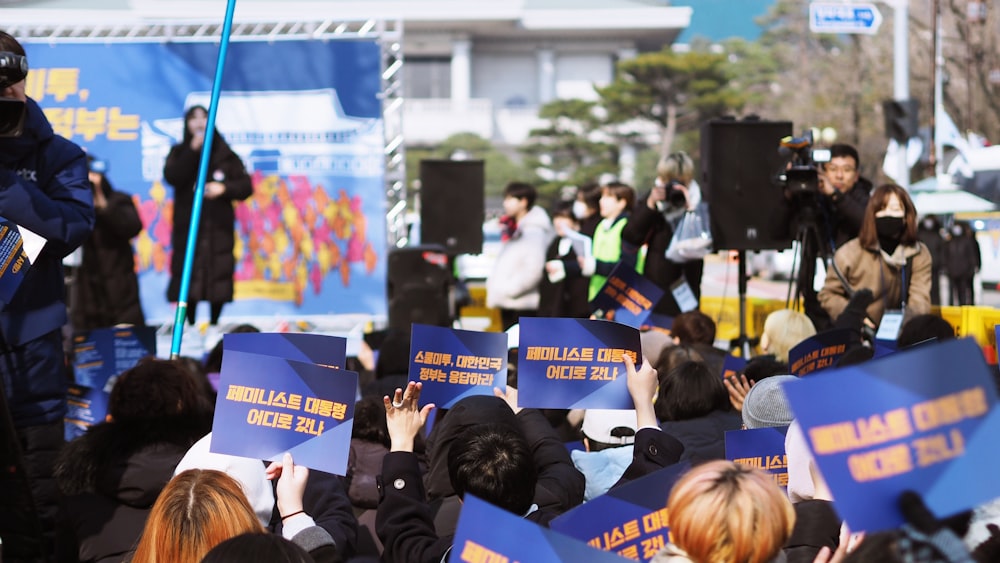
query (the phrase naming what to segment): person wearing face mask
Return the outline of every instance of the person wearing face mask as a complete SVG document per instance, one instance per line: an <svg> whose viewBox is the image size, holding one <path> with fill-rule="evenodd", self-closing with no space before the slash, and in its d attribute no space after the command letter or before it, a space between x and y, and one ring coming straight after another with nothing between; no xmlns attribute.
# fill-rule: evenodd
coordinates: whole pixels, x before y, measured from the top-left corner
<svg viewBox="0 0 1000 563"><path fill-rule="evenodd" d="M955 306L974 305L974 277L981 266L981 260L980 249L970 226L964 221L955 223L949 231L950 237L945 247L945 266L949 280L950 294L950 305Z"/></svg>
<svg viewBox="0 0 1000 563"><path fill-rule="evenodd" d="M946 242L942 235L942 227L936 215L927 215L921 220L918 228L917 237L929 250L932 258L932 275L931 298L932 305L941 305L940 278L945 268L945 252Z"/></svg>
<svg viewBox="0 0 1000 563"><path fill-rule="evenodd" d="M834 255L834 268L829 269L825 284L818 296L821 305L835 321L845 309L851 297L860 289L869 289L875 297L866 310L868 319L878 326L887 310L903 310L905 317L929 313L931 309L930 297L932 260L929 249L917 239L916 210L906 190L890 183L878 187L872 194L865 212L859 236L843 245Z"/></svg>
<svg viewBox="0 0 1000 563"><path fill-rule="evenodd" d="M579 222L570 204L564 203L555 209L551 216L556 235L546 250L545 275L542 279L539 288L540 301L539 308L539 317L589 318L591 312L588 300L589 278L582 275L578 257L586 252L587 239L579 234Z"/></svg>
<svg viewBox="0 0 1000 563"><path fill-rule="evenodd" d="M602 220L599 203L602 195L602 190L600 185L595 182L590 182L585 184L579 188L576 199L572 205L572 210L573 214L579 223L579 232L593 239L598 224Z"/></svg>

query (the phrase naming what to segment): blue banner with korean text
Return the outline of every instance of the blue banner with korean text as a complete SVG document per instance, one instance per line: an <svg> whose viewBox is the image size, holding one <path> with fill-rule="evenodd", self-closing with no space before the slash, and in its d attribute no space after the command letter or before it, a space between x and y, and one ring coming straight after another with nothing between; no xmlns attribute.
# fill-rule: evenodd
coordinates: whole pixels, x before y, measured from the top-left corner
<svg viewBox="0 0 1000 563"><path fill-rule="evenodd" d="M819 333L803 341L790 350L788 356L789 369L792 375L803 376L819 370L835 366L837 361L854 341L858 339L857 333L848 329L837 329Z"/></svg>
<svg viewBox="0 0 1000 563"><path fill-rule="evenodd" d="M29 241L25 240L25 233L44 244L44 239L33 233L24 230L15 223L0 216L0 303L10 303L21 284L35 258L42 247L37 245L37 251L29 253Z"/></svg>
<svg viewBox="0 0 1000 563"><path fill-rule="evenodd" d="M354 408L358 378L355 372L270 356L227 350L224 355L216 406L210 451L258 459L280 460L284 452L290 452L298 465L345 476L353 424Z"/></svg>
<svg viewBox="0 0 1000 563"><path fill-rule="evenodd" d="M599 563L621 563L624 559L616 555L597 550L580 541L552 531L488 503L467 493L464 499L449 560L468 563L505 562L560 563L572 561Z"/></svg>
<svg viewBox="0 0 1000 563"><path fill-rule="evenodd" d="M96 389L75 384L71 384L68 389L67 400L67 413L64 419L64 437L67 442L85 433L88 428L105 420L107 414L109 394L100 389Z"/></svg>
<svg viewBox="0 0 1000 563"><path fill-rule="evenodd" d="M1000 409L995 408L997 397L991 376L978 345L971 338L917 347L859 365L822 373L784 385L791 408L799 421L817 463L832 492L838 512L853 530L872 532L897 527L905 522L898 508L899 495L905 490L917 491L937 517L945 517L1000 496L1000 482L994 477L1000 458L995 438L1000 434Z"/></svg>
<svg viewBox="0 0 1000 563"><path fill-rule="evenodd" d="M739 377L743 372L747 364L747 359L729 354L725 356L723 363L722 375L723 379L731 377Z"/></svg>
<svg viewBox="0 0 1000 563"><path fill-rule="evenodd" d="M447 409L463 398L474 395L493 395L493 387L506 390L507 366L507 333L489 333L418 324L413 324L410 351L409 381L423 382L421 394L421 404L433 403L440 408Z"/></svg>
<svg viewBox="0 0 1000 563"><path fill-rule="evenodd" d="M659 470L615 489L569 511L550 522L550 528L585 542L592 547L616 553L631 560L648 561L669 542L669 522L666 504L671 489L678 478L690 468L687 463L681 463Z"/></svg>
<svg viewBox="0 0 1000 563"><path fill-rule="evenodd" d="M787 465L787 457L785 451L785 438L788 426L729 431L725 432L725 443L726 459L747 467L757 468L771 475L777 485L787 491L788 480Z"/></svg>
<svg viewBox="0 0 1000 563"><path fill-rule="evenodd" d="M223 348L225 352L234 351L275 356L296 361L343 369L346 365L346 350L347 342L345 338L326 335L302 333L228 333L223 335Z"/></svg>
<svg viewBox="0 0 1000 563"><path fill-rule="evenodd" d="M117 375L134 366L142 358L156 355L156 333L154 328L143 326L132 326L117 328L104 328L75 334L73 340L75 380L77 384L109 393Z"/></svg>
<svg viewBox="0 0 1000 563"><path fill-rule="evenodd" d="M626 386L626 371L622 356L629 354L638 367L641 363L641 346L638 329L614 322L598 320L551 318L521 318L518 354L518 406L541 408L571 408L633 409L634 405Z"/></svg>
<svg viewBox="0 0 1000 563"><path fill-rule="evenodd" d="M376 39L346 40L238 41L229 45L216 122L220 134L245 163L255 191L249 199L235 203L234 301L223 310L224 318L284 315L386 314L385 138L382 115L381 49ZM184 110L196 104L209 105L219 47L217 42L116 41L112 38L98 43L28 41L24 44L32 67L26 79L26 93L38 102L56 131L108 164L107 177L116 189L132 195L145 229L133 240L143 308L150 323L170 322L174 306L165 299L172 255L184 250L172 247L174 188L162 176L165 159L171 146L182 140Z"/></svg>
<svg viewBox="0 0 1000 563"><path fill-rule="evenodd" d="M663 296L664 291L653 282L647 279L633 269L630 265L620 262L608 276L605 284L591 302L592 309L607 312L614 312L608 316L615 321L636 328L641 327L653 308Z"/></svg>

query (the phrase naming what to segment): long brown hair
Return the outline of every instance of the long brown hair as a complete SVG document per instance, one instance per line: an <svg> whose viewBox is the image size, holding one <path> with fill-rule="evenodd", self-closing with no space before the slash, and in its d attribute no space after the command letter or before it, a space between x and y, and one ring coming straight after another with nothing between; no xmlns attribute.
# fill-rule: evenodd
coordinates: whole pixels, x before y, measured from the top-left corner
<svg viewBox="0 0 1000 563"><path fill-rule="evenodd" d="M241 534L265 532L239 484L231 477L222 471L193 469L180 473L169 482L153 505L131 563L198 563L208 551L221 542Z"/></svg>
<svg viewBox="0 0 1000 563"><path fill-rule="evenodd" d="M917 214L914 204L905 189L895 184L884 184L874 190L867 206L858 238L862 247L869 249L879 249L879 244L875 221L875 214L885 208L891 195L896 195L904 208L904 229L900 241L903 246L913 246L917 241L917 224L916 220Z"/></svg>

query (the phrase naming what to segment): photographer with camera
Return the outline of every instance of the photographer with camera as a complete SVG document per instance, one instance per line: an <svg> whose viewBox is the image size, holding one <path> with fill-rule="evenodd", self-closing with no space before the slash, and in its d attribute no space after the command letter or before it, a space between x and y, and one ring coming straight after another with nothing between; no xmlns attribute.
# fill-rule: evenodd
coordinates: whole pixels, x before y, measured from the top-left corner
<svg viewBox="0 0 1000 563"><path fill-rule="evenodd" d="M622 233L623 242L636 253L642 245L648 245L643 274L664 290L665 294L653 310L654 313L674 317L682 313L670 290L672 284L683 278L690 287L696 298L700 299L700 285L705 261L700 259L679 263L667 258L666 253L674 234L674 230L681 217L689 210L693 210L701 203L701 191L694 179L694 163L686 152L675 152L657 164L657 178L652 189L635 207L631 218Z"/></svg>
<svg viewBox="0 0 1000 563"><path fill-rule="evenodd" d="M801 262L797 279L798 290L803 299L804 310L819 331L831 327L831 320L828 314L820 305L814 285L816 259L830 260L840 246L859 235L872 188L871 182L859 175L860 162L857 150L852 146L845 144L835 144L830 147L828 157L825 162L815 162L810 158L809 166L816 167L816 193L806 203L796 202L796 225L793 236L801 242ZM806 138L804 148L811 151L811 137Z"/></svg>
<svg viewBox="0 0 1000 563"><path fill-rule="evenodd" d="M3 397L7 412L0 412L5 435L0 436L0 456L5 464L0 483L0 498L5 500L0 516L0 533L5 561L50 559L58 492L53 476L53 462L63 443L68 378L60 328L67 323L62 260L90 235L95 219L87 162L81 148L56 134L37 103L25 95L27 61L24 49L13 36L0 31L0 216L45 238L45 246L32 264L13 299L0 310L0 372L3 378ZM26 496L21 485L26 478L32 494Z"/></svg>

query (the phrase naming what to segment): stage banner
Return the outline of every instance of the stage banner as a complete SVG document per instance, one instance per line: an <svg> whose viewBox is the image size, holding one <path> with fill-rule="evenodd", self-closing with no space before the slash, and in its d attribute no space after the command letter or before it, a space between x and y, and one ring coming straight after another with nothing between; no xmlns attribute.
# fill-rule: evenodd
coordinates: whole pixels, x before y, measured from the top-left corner
<svg viewBox="0 0 1000 563"><path fill-rule="evenodd" d="M134 366L141 359L148 356L156 357L156 332L154 328L146 326L131 326L116 328L104 328L75 334L73 340L74 362L74 375L77 384L109 393L118 375Z"/></svg>
<svg viewBox="0 0 1000 563"><path fill-rule="evenodd" d="M835 366L837 361L846 351L850 344L859 339L857 333L849 329L835 329L814 335L800 343L790 350L788 356L788 364L792 375L804 376L819 370Z"/></svg>
<svg viewBox="0 0 1000 563"><path fill-rule="evenodd" d="M669 516L666 503L673 485L690 467L686 462L662 469L612 490L569 511L550 522L551 529L582 541L595 548L616 553L631 560L650 561L669 541Z"/></svg>
<svg viewBox="0 0 1000 563"><path fill-rule="evenodd" d="M571 561L583 561L597 563L611 563L627 561L619 556L597 550L582 542L542 527L526 519L494 506L466 493L459 518L449 561L477 563L517 561L539 563L559 563Z"/></svg>
<svg viewBox="0 0 1000 563"><path fill-rule="evenodd" d="M409 381L423 382L420 399L422 404L434 403L438 408L448 409L463 398L474 395L494 395L493 387L506 390L508 337L507 333L490 333L455 329L414 323L412 327L410 351Z"/></svg>
<svg viewBox="0 0 1000 563"><path fill-rule="evenodd" d="M975 340L965 339L918 347L854 366L832 370L787 383L784 387L790 405L801 426L820 470L832 492L838 514L845 519L852 530L874 532L897 527L905 523L897 502L905 489L918 492L936 516L944 518L1000 496L1000 484L994 477L1000 458L995 439L1000 432L1000 409L995 408L997 395L990 371Z"/></svg>
<svg viewBox="0 0 1000 563"><path fill-rule="evenodd" d="M615 321L638 329L643 326L652 309L663 296L663 290L653 282L647 279L637 272L629 265L623 262L619 262L608 276L604 285L591 302L592 309L612 313L607 316Z"/></svg>
<svg viewBox="0 0 1000 563"><path fill-rule="evenodd" d="M518 402L520 407L547 408L568 408L633 409L634 405L626 385L626 370L623 360L625 354L631 356L639 368L641 364L641 344L638 330L626 325L604 320L522 317L520 321L518 357Z"/></svg>
<svg viewBox="0 0 1000 563"><path fill-rule="evenodd" d="M355 372L277 357L226 350L218 392L210 451L252 458L280 461L284 452L290 452L298 465L345 476L352 431L358 376Z"/></svg>
<svg viewBox="0 0 1000 563"><path fill-rule="evenodd" d="M771 475L777 485L783 490L787 490L788 479L787 466L787 457L785 451L785 437L789 426L783 426L731 431L725 432L725 443L726 459L747 467L759 469Z"/></svg>
<svg viewBox="0 0 1000 563"><path fill-rule="evenodd" d="M383 122L381 118L381 51L375 40L241 41L229 45L216 128L243 161L253 180L254 195L235 204L235 301L224 309L224 316L242 317L344 313L385 314L386 246ZM162 170L169 149L182 138L184 109L197 104L208 106L219 46L216 42L108 42L99 43L30 42L25 45L31 67L25 89L42 106L55 131L109 164L107 178L116 189L132 194L145 227L134 243L143 309L151 324L172 321L173 305L165 301L172 253L185 251L171 247L174 188L163 180Z"/></svg>
<svg viewBox="0 0 1000 563"><path fill-rule="evenodd" d="M223 336L223 356L230 351L268 355L340 369L344 369L346 365L346 338L333 336L303 333L228 333Z"/></svg>

